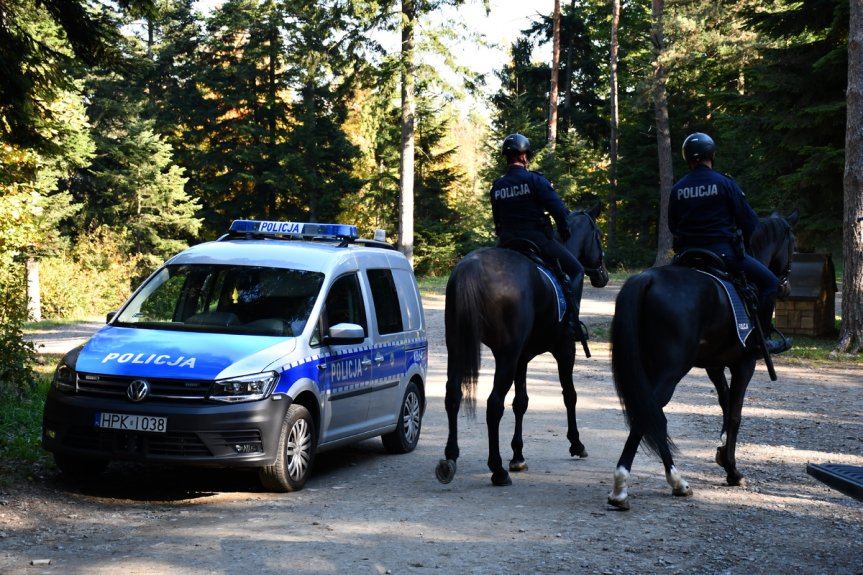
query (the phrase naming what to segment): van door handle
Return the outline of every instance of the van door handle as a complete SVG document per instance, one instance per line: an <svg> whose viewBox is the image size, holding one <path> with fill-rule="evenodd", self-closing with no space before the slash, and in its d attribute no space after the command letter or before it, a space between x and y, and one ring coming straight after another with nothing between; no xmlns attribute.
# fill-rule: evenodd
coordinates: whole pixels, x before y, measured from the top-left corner
<svg viewBox="0 0 863 575"><path fill-rule="evenodd" d="M371 367L372 363L372 361L366 357L362 361L361 359L361 364L363 368L367 368Z"/></svg>
<svg viewBox="0 0 863 575"><path fill-rule="evenodd" d="M382 354L378 353L374 358L375 362L378 366L382 364L385 358Z"/></svg>

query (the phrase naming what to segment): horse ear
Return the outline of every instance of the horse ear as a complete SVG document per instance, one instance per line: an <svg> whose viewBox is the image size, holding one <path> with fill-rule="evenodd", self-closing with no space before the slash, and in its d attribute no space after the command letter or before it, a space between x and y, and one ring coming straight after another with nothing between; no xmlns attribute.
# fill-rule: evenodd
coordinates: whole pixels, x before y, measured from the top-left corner
<svg viewBox="0 0 863 575"><path fill-rule="evenodd" d="M800 214L798 209L796 207L793 212L786 218L786 220L792 228L792 229L796 226L799 221Z"/></svg>
<svg viewBox="0 0 863 575"><path fill-rule="evenodd" d="M586 212L595 220L598 217L602 210L602 202L597 200L597 203Z"/></svg>

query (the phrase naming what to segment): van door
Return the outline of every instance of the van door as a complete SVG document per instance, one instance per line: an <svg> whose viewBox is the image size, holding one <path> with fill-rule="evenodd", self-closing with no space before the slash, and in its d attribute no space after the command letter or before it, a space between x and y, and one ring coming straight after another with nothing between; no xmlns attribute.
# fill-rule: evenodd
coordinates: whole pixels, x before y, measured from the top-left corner
<svg viewBox="0 0 863 575"><path fill-rule="evenodd" d="M400 413L402 398L405 386L403 382L406 369L406 345L405 320L394 277L391 269L369 269L367 273L373 301L375 323L373 329L376 344L373 349L372 380L372 391L370 400L369 417L370 423L377 428L389 425L395 422Z"/></svg>
<svg viewBox="0 0 863 575"><path fill-rule="evenodd" d="M312 339L312 345L320 345L319 388L326 399L321 427L321 442L325 443L360 433L369 427L367 421L372 370L372 353L369 347L369 334L366 310L357 275L349 274L336 279L329 291L316 332ZM356 324L363 328L365 336L362 342L356 343L325 345L327 340L320 334L328 334L330 327L342 323Z"/></svg>

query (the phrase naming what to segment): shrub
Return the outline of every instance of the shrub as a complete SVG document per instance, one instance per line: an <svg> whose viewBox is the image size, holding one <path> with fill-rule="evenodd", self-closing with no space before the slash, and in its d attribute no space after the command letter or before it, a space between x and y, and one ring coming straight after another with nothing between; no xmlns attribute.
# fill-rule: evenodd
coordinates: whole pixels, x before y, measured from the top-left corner
<svg viewBox="0 0 863 575"><path fill-rule="evenodd" d="M35 361L35 350L32 343L25 340L22 328L24 323L28 320L27 281L23 264L11 264L0 268L0 320L0 395L13 395L21 397L34 386L34 373L32 367Z"/></svg>
<svg viewBox="0 0 863 575"><path fill-rule="evenodd" d="M101 227L79 239L72 249L58 256L42 259L40 267L40 294L43 317L47 319L78 318L100 316L119 307L131 293L133 282L142 275L139 269L140 257L129 256L124 248L127 240L124 236L105 227Z"/></svg>

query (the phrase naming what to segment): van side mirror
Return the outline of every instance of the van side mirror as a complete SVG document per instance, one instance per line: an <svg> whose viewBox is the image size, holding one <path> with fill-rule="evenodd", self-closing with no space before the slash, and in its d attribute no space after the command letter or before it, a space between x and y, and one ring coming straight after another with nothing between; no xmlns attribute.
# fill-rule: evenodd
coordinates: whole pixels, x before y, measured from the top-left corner
<svg viewBox="0 0 863 575"><path fill-rule="evenodd" d="M340 323L330 327L328 334L324 338L323 345L337 345L358 344L363 342L365 338L365 331L359 324L345 323Z"/></svg>

